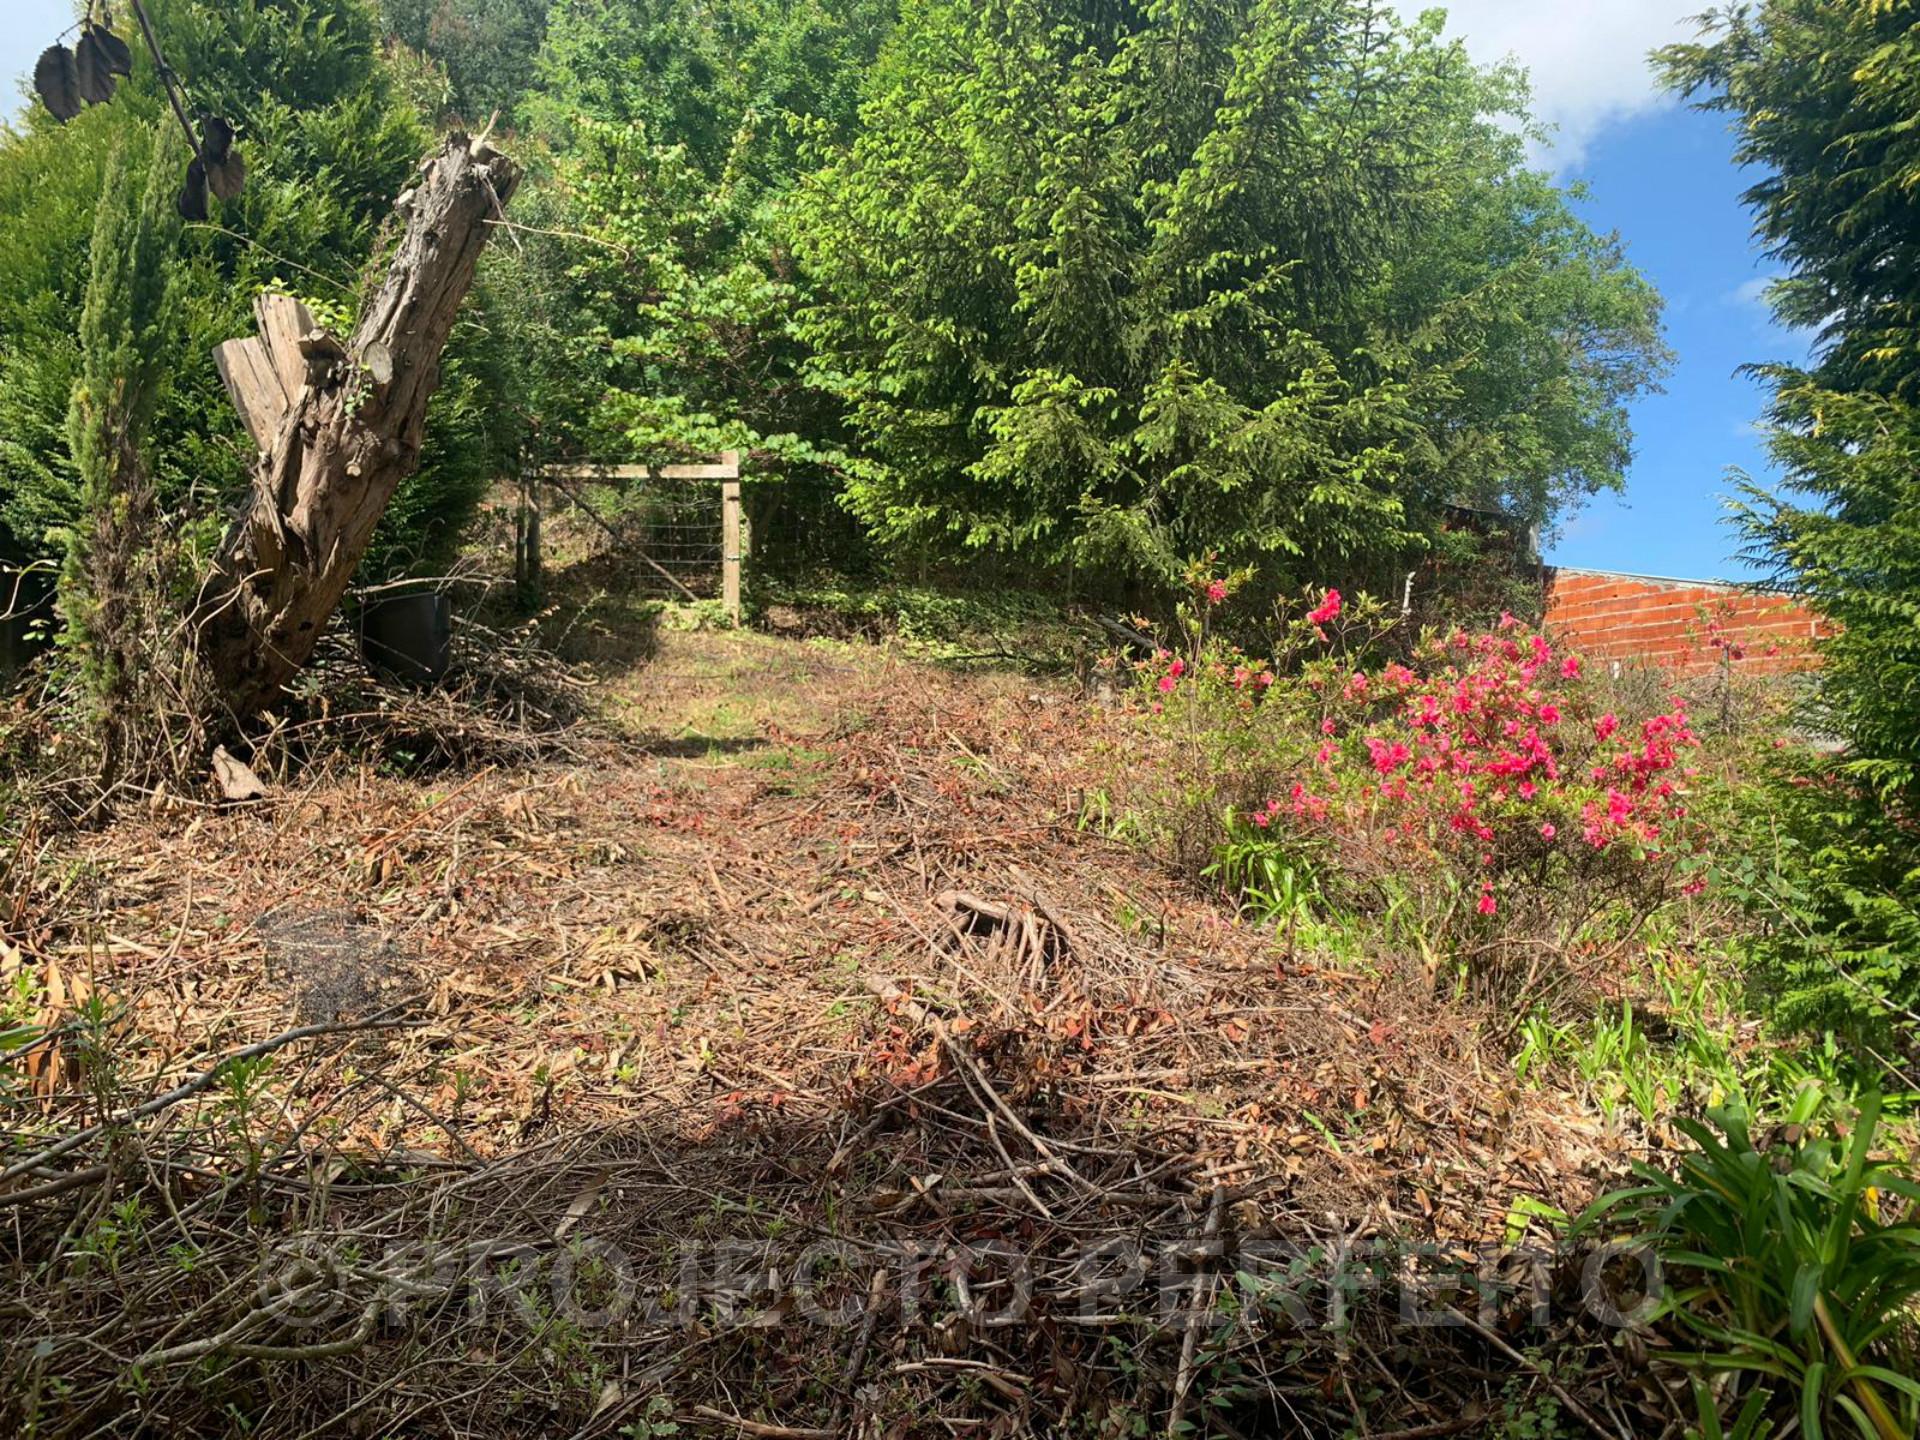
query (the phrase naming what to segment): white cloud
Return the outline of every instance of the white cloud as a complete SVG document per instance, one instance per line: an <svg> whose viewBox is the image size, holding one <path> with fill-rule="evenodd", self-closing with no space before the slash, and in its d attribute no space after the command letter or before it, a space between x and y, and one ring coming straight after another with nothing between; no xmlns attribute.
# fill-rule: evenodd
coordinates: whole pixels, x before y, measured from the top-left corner
<svg viewBox="0 0 1920 1440"><path fill-rule="evenodd" d="M1769 297L1770 289L1785 276L1775 271L1756 275L1726 294L1725 302L1734 309L1744 312L1757 331L1775 340L1785 340L1805 353L1799 359L1810 357L1819 347L1822 326L1787 326L1775 317Z"/></svg>
<svg viewBox="0 0 1920 1440"><path fill-rule="evenodd" d="M1703 0L1457 0L1448 5L1447 33L1463 39L1474 59L1486 64L1513 57L1530 72L1535 116L1556 128L1554 143L1539 159L1560 169L1578 164L1591 140L1608 124L1678 102L1659 87L1646 58L1652 49L1696 33L1690 18L1704 9ZM1418 0L1399 0L1407 14L1427 7Z"/></svg>

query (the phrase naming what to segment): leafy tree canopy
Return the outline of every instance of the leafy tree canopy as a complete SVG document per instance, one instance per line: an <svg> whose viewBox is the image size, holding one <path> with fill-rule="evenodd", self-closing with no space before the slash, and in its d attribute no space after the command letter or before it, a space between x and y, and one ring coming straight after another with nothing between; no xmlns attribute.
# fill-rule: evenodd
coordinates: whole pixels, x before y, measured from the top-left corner
<svg viewBox="0 0 1920 1440"><path fill-rule="evenodd" d="M883 538L939 538L1171 577L1180 558L1213 546L1280 571L1327 576L1418 548L1440 505L1463 498L1548 522L1584 495L1618 485L1631 446L1623 404L1659 376L1658 298L1610 239L1591 233L1548 179L1525 166L1525 83L1510 68L1477 69L1431 15L1407 24L1374 0L1073 0L911 0L867 87L858 136L808 179L788 213L791 244L818 287L801 332L815 350L812 380L842 396L875 467L850 485L850 504Z"/></svg>

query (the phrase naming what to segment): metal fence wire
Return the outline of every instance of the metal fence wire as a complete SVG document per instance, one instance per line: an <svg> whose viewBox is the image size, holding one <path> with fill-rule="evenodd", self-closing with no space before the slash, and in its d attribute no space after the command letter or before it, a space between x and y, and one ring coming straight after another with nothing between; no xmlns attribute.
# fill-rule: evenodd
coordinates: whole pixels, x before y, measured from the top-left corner
<svg viewBox="0 0 1920 1440"><path fill-rule="evenodd" d="M516 563L521 580L536 585L545 566L582 567L588 575L632 595L667 599L720 600L737 614L740 563L744 550L737 457L729 451L716 462L649 469L639 465L550 467L523 477L520 511L516 521Z"/></svg>
<svg viewBox="0 0 1920 1440"><path fill-rule="evenodd" d="M684 481L628 482L618 508L609 516L609 530L600 536L603 551L628 560L629 577L634 593L665 598L687 598L687 592L700 598L718 598L721 593L724 550L721 500L718 486Z"/></svg>
<svg viewBox="0 0 1920 1440"><path fill-rule="evenodd" d="M753 542L753 568L759 575L784 580L804 579L818 575L869 576L883 569L886 562L868 539L857 517L841 503L841 481L832 476L804 471L746 485L745 501Z"/></svg>

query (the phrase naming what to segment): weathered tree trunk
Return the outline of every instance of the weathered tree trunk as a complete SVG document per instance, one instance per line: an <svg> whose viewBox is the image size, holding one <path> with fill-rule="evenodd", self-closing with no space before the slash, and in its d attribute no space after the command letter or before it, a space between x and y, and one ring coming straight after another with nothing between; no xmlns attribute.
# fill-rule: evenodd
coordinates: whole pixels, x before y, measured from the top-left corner
<svg viewBox="0 0 1920 1440"><path fill-rule="evenodd" d="M247 719L273 703L310 654L349 582L395 489L418 463L428 401L437 386L441 353L494 220L518 186L519 169L484 143L456 134L423 163L420 183L396 202L408 225L380 290L347 344L318 329L297 302L265 296L259 308L261 337L222 345L218 360L228 387L262 450L252 495L232 527L201 593L196 630L201 662L235 716Z"/></svg>

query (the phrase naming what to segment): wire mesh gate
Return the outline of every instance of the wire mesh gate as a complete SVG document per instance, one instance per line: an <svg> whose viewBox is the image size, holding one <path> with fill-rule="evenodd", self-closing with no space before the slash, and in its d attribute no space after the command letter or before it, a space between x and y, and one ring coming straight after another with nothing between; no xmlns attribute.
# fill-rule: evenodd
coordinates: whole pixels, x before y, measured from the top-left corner
<svg viewBox="0 0 1920 1440"><path fill-rule="evenodd" d="M741 570L746 542L742 513L738 451L724 451L712 462L656 466L571 464L532 468L523 473L515 536L516 576L523 588L537 591L542 571L544 490L561 495L612 542L615 555L638 562L632 573L637 588L671 598L700 599L719 598L728 617L737 624L741 613ZM581 492L591 485L618 485L627 491L616 516L609 518Z"/></svg>

